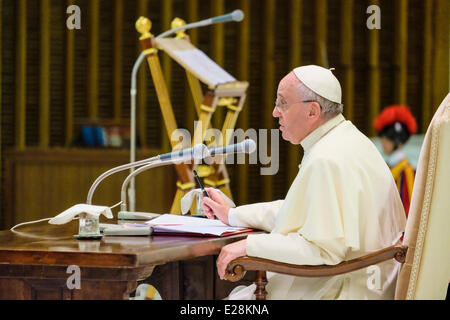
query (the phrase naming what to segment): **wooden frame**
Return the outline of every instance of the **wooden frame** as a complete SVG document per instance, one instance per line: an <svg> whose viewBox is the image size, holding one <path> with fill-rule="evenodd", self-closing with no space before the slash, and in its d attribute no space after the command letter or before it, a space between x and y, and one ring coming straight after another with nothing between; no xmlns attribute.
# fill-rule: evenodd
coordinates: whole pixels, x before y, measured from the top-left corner
<svg viewBox="0 0 450 320"><path fill-rule="evenodd" d="M174 39L162 38L156 38L150 32L152 23L149 19L141 16L136 23L136 29L141 35L139 39L142 49L145 53L155 87L167 133L169 137L178 129L165 79L163 74L157 52L161 50L167 53L169 57L178 62L185 71L199 121L194 129L192 144L203 143L208 129L211 125L211 119L217 107L226 107L227 111L222 129L221 128L222 140L217 144L226 146L232 136L227 134L229 129L234 129L239 114L245 101L248 82L235 80L232 76L233 81L221 83L214 82L174 53L175 51L192 50L198 50L190 41L188 36L183 31L179 31ZM229 177L225 165L214 163L206 169L204 165L199 172L199 176L205 178L204 185L218 188L232 199ZM177 182L177 190L170 213L181 214L180 202L182 197L195 186L192 174L193 165L179 164L176 167L179 178ZM171 23L172 29L186 24L182 19L176 18ZM208 88L204 94L202 91L200 81L206 84ZM175 148L175 141L170 142Z"/></svg>
<svg viewBox="0 0 450 320"><path fill-rule="evenodd" d="M404 263L407 251L407 247L398 245L388 247L361 257L346 261L336 265L320 265L316 266L302 265L298 265L283 263L267 259L246 256L235 259L228 264L225 277L228 280L233 282L238 281L243 277L246 271L257 271L255 283L256 285L255 295L257 300L265 300L267 293L264 286L267 284L266 273L267 271L296 276L303 277L322 277L333 276L358 270L390 259L394 259L401 263Z"/></svg>

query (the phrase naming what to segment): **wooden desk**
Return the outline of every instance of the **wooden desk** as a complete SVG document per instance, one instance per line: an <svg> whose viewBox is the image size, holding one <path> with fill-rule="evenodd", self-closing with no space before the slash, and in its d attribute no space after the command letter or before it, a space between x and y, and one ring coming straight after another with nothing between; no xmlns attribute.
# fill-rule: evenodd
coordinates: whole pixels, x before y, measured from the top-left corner
<svg viewBox="0 0 450 320"><path fill-rule="evenodd" d="M0 231L0 299L128 299L140 281L151 283L157 287L164 299L219 299L225 297L236 283L231 286L218 279L214 259L224 245L245 238L247 234L236 235L223 238L183 237L173 236L125 237L104 237L100 240L77 240L72 236L78 233L78 219L67 224L61 226L49 225L46 221L35 224L22 226L15 229L22 234L9 231ZM69 265L79 266L81 273L81 289L68 289L67 280L73 273L66 273ZM203 288L199 293L198 285ZM251 283L247 279L244 284ZM103 222L113 222L109 220Z"/></svg>

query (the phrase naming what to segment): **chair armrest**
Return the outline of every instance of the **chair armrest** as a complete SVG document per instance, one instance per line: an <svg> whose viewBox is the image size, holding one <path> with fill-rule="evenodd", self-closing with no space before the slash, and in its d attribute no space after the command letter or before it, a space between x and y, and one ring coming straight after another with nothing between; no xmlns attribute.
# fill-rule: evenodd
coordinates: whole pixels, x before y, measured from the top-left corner
<svg viewBox="0 0 450 320"><path fill-rule="evenodd" d="M267 271L296 276L305 277L324 277L337 275L358 270L368 266L376 264L393 258L404 264L407 250L406 246L397 245L388 247L361 257L357 258L334 265L319 265L315 266L305 265L298 265L283 263L267 259L245 256L233 260L228 264L225 276L226 279L233 282L239 281L243 278L245 271Z"/></svg>

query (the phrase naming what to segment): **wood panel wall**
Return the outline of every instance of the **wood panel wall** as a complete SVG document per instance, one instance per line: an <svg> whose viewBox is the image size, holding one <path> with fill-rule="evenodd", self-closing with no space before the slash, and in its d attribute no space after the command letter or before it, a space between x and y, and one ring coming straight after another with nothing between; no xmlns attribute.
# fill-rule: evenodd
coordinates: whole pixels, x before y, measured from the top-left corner
<svg viewBox="0 0 450 320"><path fill-rule="evenodd" d="M153 24L152 33L158 34L166 30L174 17L181 17L189 23L241 8L246 16L241 23L229 23L188 31L192 42L237 78L250 83L246 103L238 121L238 127L259 129L276 127L271 115L277 86L282 77L296 66L314 63L335 68L343 89L344 113L364 134L373 135L373 119L385 105L396 103L407 103L418 120L420 132L424 133L436 108L449 90L449 3L445 0L399 0L389 1L367 0L288 0L222 0L218 1L188 0L0 0L0 81L2 210L9 199L5 199L5 150L27 151L32 147L51 152L53 148L68 148L77 134L77 123L86 119L122 124L129 122L130 107L129 94L131 69L139 53L138 35L133 25L140 14L149 17ZM283 198L296 173L302 150L280 140L280 169L276 176L260 176L258 165L229 166L232 190L238 204ZM138 134L143 148L167 152L170 147L162 122L154 88L147 68L144 64L138 75ZM161 52L163 69L179 126L192 130L195 110L183 70ZM66 29L67 7L74 4L81 8L81 30ZM373 3L381 8L381 30L368 30L366 9ZM217 126L223 121L223 115L217 113L212 122Z"/></svg>

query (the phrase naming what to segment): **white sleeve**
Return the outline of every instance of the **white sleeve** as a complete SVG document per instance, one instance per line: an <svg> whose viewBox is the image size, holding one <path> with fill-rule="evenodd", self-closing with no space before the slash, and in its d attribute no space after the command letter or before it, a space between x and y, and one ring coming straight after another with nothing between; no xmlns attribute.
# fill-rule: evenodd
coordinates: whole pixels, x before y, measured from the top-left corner
<svg viewBox="0 0 450 320"><path fill-rule="evenodd" d="M229 224L232 226L253 228L263 230L268 232L272 231L275 225L275 220L280 208L284 201L285 200L277 200L277 201L258 203L240 206L232 209L231 212L231 220L230 215L228 216Z"/></svg>
<svg viewBox="0 0 450 320"><path fill-rule="evenodd" d="M332 241L315 242L307 241L304 237L297 233L291 233L284 235L277 233L266 234L250 235L247 237L246 250L247 255L250 256L268 259L286 263L301 265L322 265L320 264L334 265L343 261L349 248L345 244L343 238Z"/></svg>
<svg viewBox="0 0 450 320"><path fill-rule="evenodd" d="M234 208L230 208L228 214L228 222L230 226L236 227L237 225L234 215L235 215Z"/></svg>

